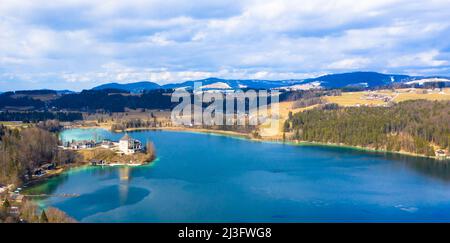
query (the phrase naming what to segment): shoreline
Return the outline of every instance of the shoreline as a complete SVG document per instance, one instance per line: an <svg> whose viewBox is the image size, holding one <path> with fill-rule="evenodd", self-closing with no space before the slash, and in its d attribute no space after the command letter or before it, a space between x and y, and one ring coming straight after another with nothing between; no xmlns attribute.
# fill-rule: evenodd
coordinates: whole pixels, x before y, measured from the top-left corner
<svg viewBox="0 0 450 243"><path fill-rule="evenodd" d="M55 170L51 170L51 172L43 175L43 176L35 178L24 183L19 187L29 188L37 185L46 181L50 179L61 175L67 172L77 169L81 169L91 167L93 168L98 167L141 167L150 165L157 161L159 157L155 156L151 161L143 163L110 163L99 165L93 165L89 162L83 161L85 162L80 162L73 164L71 164L56 168Z"/></svg>
<svg viewBox="0 0 450 243"><path fill-rule="evenodd" d="M47 180L61 175L64 173L69 171L73 169L81 168L89 166L89 164L87 163L78 163L67 166L64 166L53 170L51 174L46 174L42 176L31 180L26 182L27 183L22 184L22 187L29 188L46 181Z"/></svg>
<svg viewBox="0 0 450 243"><path fill-rule="evenodd" d="M268 142L281 144L285 144L295 146L321 146L342 148L346 148L355 150L371 152L376 153L387 153L407 156L421 158L425 158L432 159L438 161L450 161L447 159L440 159L435 156L426 156L426 155L403 151L391 151L380 149L376 149L368 147L356 146L349 145L343 144L329 143L308 141L298 140L300 141L274 139L268 138L253 138L249 134L232 131L218 130L202 128L174 127L144 127L142 128L129 128L122 130L117 130L111 132L117 133L124 132L147 131L156 131L160 130L165 131L193 132L195 133L210 134L219 135L242 139L255 142ZM76 127L76 126L72 128L91 129L97 128L104 129L110 131L107 126L92 126Z"/></svg>
<svg viewBox="0 0 450 243"><path fill-rule="evenodd" d="M28 188L31 188L37 186L42 183L44 183L48 180L62 175L65 173L74 172L72 171L79 170L89 168L113 167L129 167L133 168L140 167L150 166L159 160L157 156L155 159L148 163L136 164L119 163L115 163L100 165L91 165L90 163L86 162L82 162L68 166L61 167L53 171L52 172L51 174L47 174L43 176L29 181L21 185L20 187L23 187L25 192ZM25 195L26 197L26 194L22 194Z"/></svg>

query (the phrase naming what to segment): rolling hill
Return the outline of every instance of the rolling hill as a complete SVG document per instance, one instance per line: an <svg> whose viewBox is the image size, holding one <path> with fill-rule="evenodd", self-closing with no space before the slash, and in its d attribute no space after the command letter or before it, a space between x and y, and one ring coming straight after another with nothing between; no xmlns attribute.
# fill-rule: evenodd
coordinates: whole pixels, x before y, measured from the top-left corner
<svg viewBox="0 0 450 243"><path fill-rule="evenodd" d="M228 89L242 89L246 88L257 89L271 89L301 83L304 81L302 80L282 80L278 81L260 80L235 80L229 79L211 78L207 78L207 79L188 81L181 83L177 83L164 85L161 87L168 89L184 88L193 89L195 82L201 82L202 86L207 86L202 88L207 89L214 86L225 87Z"/></svg>
<svg viewBox="0 0 450 243"><path fill-rule="evenodd" d="M339 88L348 86L352 86L373 87L387 85L391 83L398 82L405 82L414 78L407 75L389 74L385 74L374 72L353 72L351 73L347 73L326 75L319 77L305 80L305 83L314 82L320 82L322 87L333 88Z"/></svg>
<svg viewBox="0 0 450 243"><path fill-rule="evenodd" d="M403 82L420 79L422 77L414 77L406 75L390 74L385 74L374 72L353 72L351 73L333 74L307 79L277 80L234 79L209 78L198 80L194 80L171 84L159 85L153 82L146 81L124 84L114 83L104 84L93 88L93 90L114 89L120 89L135 93L139 93L145 90L164 89L173 89L182 88L193 89L196 82L201 82L202 88L205 89L243 89L247 88L254 89L269 89L296 86L312 83L320 83L320 87L329 88L339 88L351 86L368 87L375 87L387 85L392 83Z"/></svg>
<svg viewBox="0 0 450 243"><path fill-rule="evenodd" d="M139 81L141 82L129 83L125 84L113 83L109 83L94 87L92 90L101 90L110 89L123 90L128 91L134 93L140 93L145 90L150 90L159 89L162 87L158 84L153 82L145 81Z"/></svg>

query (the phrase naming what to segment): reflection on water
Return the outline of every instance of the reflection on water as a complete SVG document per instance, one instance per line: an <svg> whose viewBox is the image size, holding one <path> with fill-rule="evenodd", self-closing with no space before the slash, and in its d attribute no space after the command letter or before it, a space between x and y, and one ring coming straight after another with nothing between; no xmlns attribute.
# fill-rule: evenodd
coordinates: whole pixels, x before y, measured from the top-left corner
<svg viewBox="0 0 450 243"><path fill-rule="evenodd" d="M356 149L348 147L330 146L325 146L323 149L330 151L334 151L338 153L344 152L348 154L359 155L370 155L381 156L396 163L396 164L406 168L411 169L421 174L437 179L448 182L450 182L450 160L437 160L432 158L413 156L396 153L386 152L378 152L367 150ZM319 145L305 145L308 146L317 146Z"/></svg>
<svg viewBox="0 0 450 243"><path fill-rule="evenodd" d="M130 179L131 179L130 176L130 168L127 166L123 166L125 167L120 167L119 170L119 175L121 183L126 183L127 185Z"/></svg>
<svg viewBox="0 0 450 243"><path fill-rule="evenodd" d="M74 216L79 219L86 217L93 214L110 211L119 208L124 205L132 205L142 200L149 195L149 191L143 188L135 187L130 187L129 190L131 196L124 199L126 200L124 201L117 200L117 196L118 186L113 185L102 188L91 193L84 194L79 197L73 198L69 200L58 201L54 203L54 206L63 210ZM77 208L76 212L73 212L73 208Z"/></svg>
<svg viewBox="0 0 450 243"><path fill-rule="evenodd" d="M47 195L56 194L59 188L65 187L66 182L70 179L71 174L76 173L76 170L85 171L93 177L98 177L108 179L117 178L119 181L118 189L121 205L123 205L128 201L129 187L130 182L132 177L132 168L127 166L115 167L107 166L99 167L90 166L83 168L61 174L57 176L24 189L23 193L27 195ZM40 196L32 198L35 200L44 200L49 198L49 196Z"/></svg>
<svg viewBox="0 0 450 243"><path fill-rule="evenodd" d="M409 156L404 156L396 154L394 155L390 155L386 157L397 160L401 165L405 166L414 170L424 175L432 177L443 181L450 182L450 163L447 159L446 161L441 160L437 160L429 158L417 158Z"/></svg>
<svg viewBox="0 0 450 243"><path fill-rule="evenodd" d="M60 187L64 186L64 185L67 181L69 178L69 176L66 172L62 174L45 181L24 189L22 192L27 195L40 195L47 194L45 195L53 194ZM44 199L48 197L40 197Z"/></svg>
<svg viewBox="0 0 450 243"><path fill-rule="evenodd" d="M119 170L119 176L120 180L119 189L119 194L121 205L124 205L127 200L128 196L128 192L130 180L131 179L130 174L130 168L126 166L124 167L120 167Z"/></svg>

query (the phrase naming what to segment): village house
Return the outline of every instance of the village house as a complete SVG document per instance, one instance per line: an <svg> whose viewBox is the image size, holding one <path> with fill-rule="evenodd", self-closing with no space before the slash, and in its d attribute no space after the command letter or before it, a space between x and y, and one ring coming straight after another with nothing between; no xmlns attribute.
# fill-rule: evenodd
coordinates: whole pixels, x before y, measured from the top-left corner
<svg viewBox="0 0 450 243"><path fill-rule="evenodd" d="M374 93L375 92L370 92L370 93L363 96L360 98L367 100L380 100L384 102L388 102L391 101L393 97L389 96L389 95Z"/></svg>
<svg viewBox="0 0 450 243"><path fill-rule="evenodd" d="M100 146L103 148L110 149L114 147L114 143L112 141L108 140L104 139L106 140L103 140Z"/></svg>
<svg viewBox="0 0 450 243"><path fill-rule="evenodd" d="M14 202L20 204L22 203L24 199L24 195L22 195L16 192L10 192L9 194L9 198L10 202Z"/></svg>
<svg viewBox="0 0 450 243"><path fill-rule="evenodd" d="M9 213L10 214L17 217L18 215L19 217L20 213L19 207L15 206L12 206L11 208L10 206Z"/></svg>
<svg viewBox="0 0 450 243"><path fill-rule="evenodd" d="M51 170L55 170L56 168L55 164L53 163L47 163L33 170L32 173L33 176L41 176L47 174L47 172Z"/></svg>
<svg viewBox="0 0 450 243"><path fill-rule="evenodd" d="M437 150L435 153L437 158L440 159L446 159L447 157L447 155L445 151L443 150Z"/></svg>
<svg viewBox="0 0 450 243"><path fill-rule="evenodd" d="M7 189L8 189L6 185L0 184L0 195L7 191Z"/></svg>
<svg viewBox="0 0 450 243"><path fill-rule="evenodd" d="M92 160L91 161L91 165L96 166L100 165L104 165L106 164L105 161L101 160L94 159Z"/></svg>
<svg viewBox="0 0 450 243"><path fill-rule="evenodd" d="M74 150L82 149L93 148L96 146L96 142L92 140L85 140L83 141L76 141L69 144L68 143L68 147Z"/></svg>
<svg viewBox="0 0 450 243"><path fill-rule="evenodd" d="M134 154L134 153L139 151L142 150L142 143L138 140L132 138L127 134L125 134L119 141L119 151L125 154Z"/></svg>

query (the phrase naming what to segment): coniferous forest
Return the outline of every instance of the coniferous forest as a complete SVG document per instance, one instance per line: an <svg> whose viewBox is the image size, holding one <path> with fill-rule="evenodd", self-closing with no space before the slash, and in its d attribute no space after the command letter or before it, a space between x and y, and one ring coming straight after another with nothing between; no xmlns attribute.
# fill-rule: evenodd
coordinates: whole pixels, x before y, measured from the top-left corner
<svg viewBox="0 0 450 243"><path fill-rule="evenodd" d="M435 156L435 150L441 148L450 149L450 101L436 101L416 100L402 102L388 107L340 107L334 104L328 104L315 109L291 115L284 125L284 132L293 134L289 138L305 141L341 144L366 147L390 151L402 151L431 156Z"/></svg>

